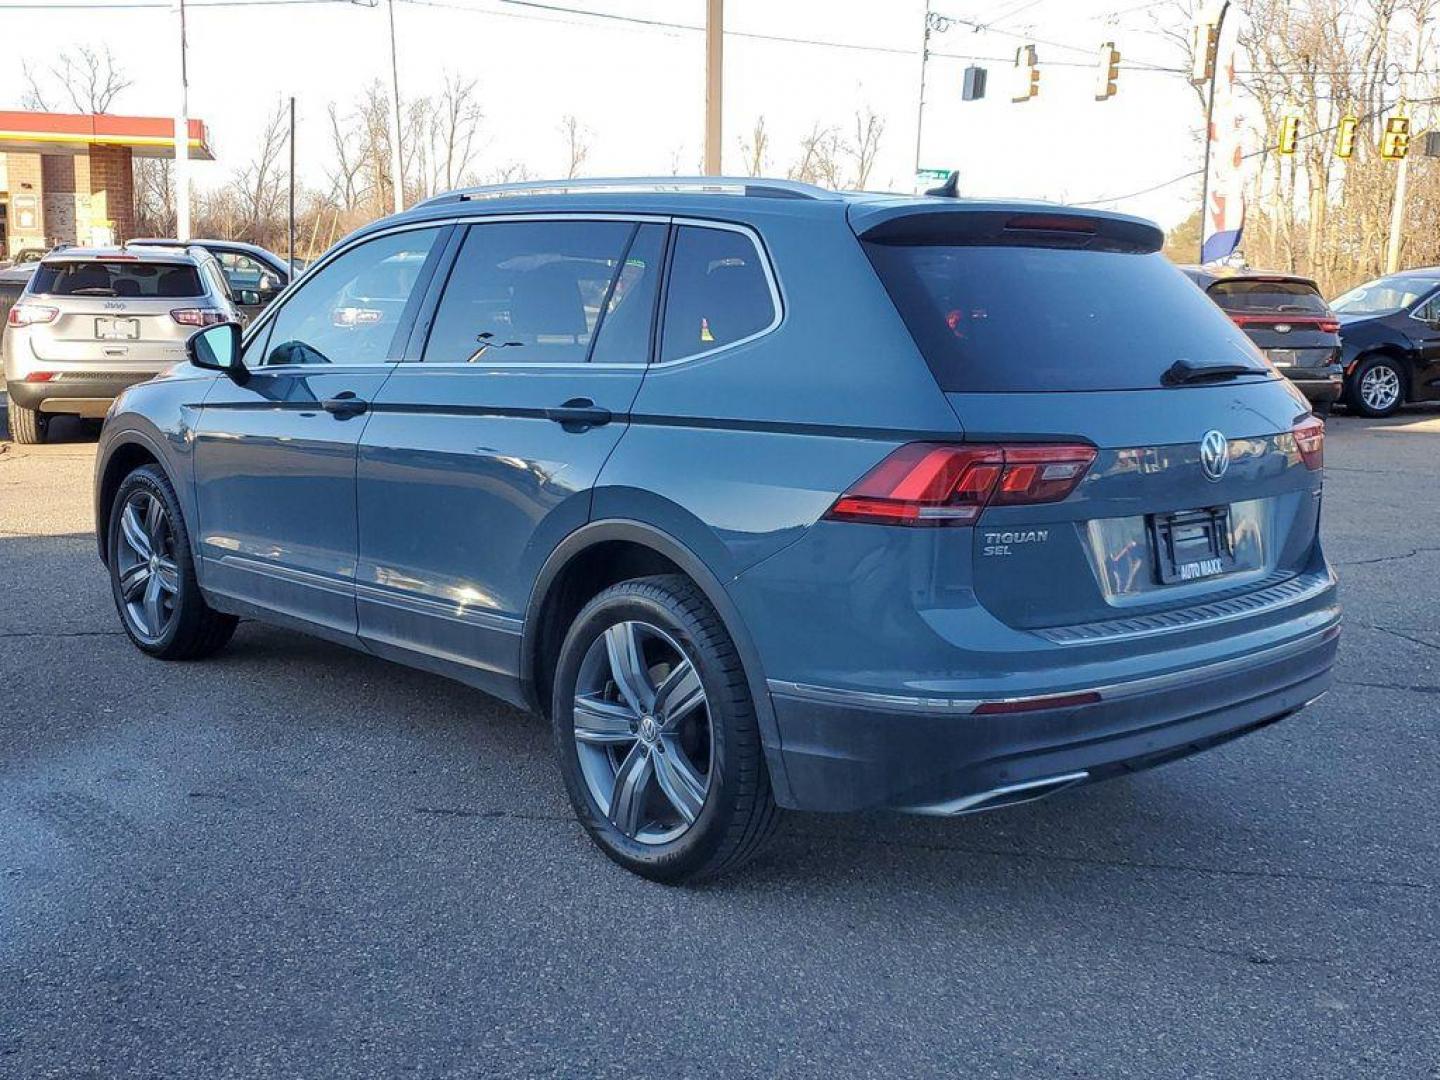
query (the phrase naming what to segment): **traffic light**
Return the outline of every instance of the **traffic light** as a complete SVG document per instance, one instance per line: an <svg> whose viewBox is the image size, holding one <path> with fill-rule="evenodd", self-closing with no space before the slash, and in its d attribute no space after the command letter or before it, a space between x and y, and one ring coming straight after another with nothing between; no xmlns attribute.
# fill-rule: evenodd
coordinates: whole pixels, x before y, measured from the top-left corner
<svg viewBox="0 0 1440 1080"><path fill-rule="evenodd" d="M1216 24L1206 21L1199 21L1194 25L1192 33L1192 52L1193 58L1191 82L1198 85L1210 81L1214 73L1219 39L1219 29Z"/></svg>
<svg viewBox="0 0 1440 1080"><path fill-rule="evenodd" d="M1108 100L1116 94L1119 70L1120 54L1113 41L1103 43L1099 53L1098 76L1095 98L1100 101Z"/></svg>
<svg viewBox="0 0 1440 1080"><path fill-rule="evenodd" d="M965 69L963 76L962 91L962 100L967 101L984 99L987 79L987 69L976 65L971 65Z"/></svg>
<svg viewBox="0 0 1440 1080"><path fill-rule="evenodd" d="M1337 130L1335 153L1340 159L1348 159L1353 156L1356 144L1357 132L1359 121L1357 116L1347 115L1340 120Z"/></svg>
<svg viewBox="0 0 1440 1080"><path fill-rule="evenodd" d="M1424 151L1425 156L1433 158L1440 158L1440 131L1432 131L1425 134Z"/></svg>
<svg viewBox="0 0 1440 1080"><path fill-rule="evenodd" d="M1290 115L1283 118L1278 146L1278 152L1283 155L1293 155L1296 151L1300 135L1301 118L1296 115Z"/></svg>
<svg viewBox="0 0 1440 1080"><path fill-rule="evenodd" d="M1012 102L1023 102L1034 98L1038 93L1040 82L1040 74L1036 49L1034 45L1024 45L1016 49Z"/></svg>
<svg viewBox="0 0 1440 1080"><path fill-rule="evenodd" d="M1382 137L1380 151L1383 158L1391 160L1402 160L1408 155L1410 138L1410 119L1405 116L1394 116L1387 119Z"/></svg>

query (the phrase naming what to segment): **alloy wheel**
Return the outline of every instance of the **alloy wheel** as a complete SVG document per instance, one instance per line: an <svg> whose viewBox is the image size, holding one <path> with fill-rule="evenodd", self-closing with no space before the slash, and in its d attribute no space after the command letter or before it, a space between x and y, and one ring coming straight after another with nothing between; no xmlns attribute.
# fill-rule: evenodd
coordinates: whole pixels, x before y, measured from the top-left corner
<svg viewBox="0 0 1440 1080"><path fill-rule="evenodd" d="M115 555L118 584L124 614L133 632L146 642L156 642L164 636L178 612L179 570L175 560L174 535L164 503L151 491L137 490L127 498L122 508Z"/></svg>
<svg viewBox="0 0 1440 1080"><path fill-rule="evenodd" d="M673 637L654 625L637 620L615 623L591 643L580 666L574 701L573 731L582 773L594 803L618 830L637 842L653 845L671 842L687 831L700 815L710 788L714 746L708 702L695 664Z"/></svg>
<svg viewBox="0 0 1440 1080"><path fill-rule="evenodd" d="M1389 365L1379 364L1367 370L1361 380L1360 393L1363 403L1369 408L1378 412L1388 410L1397 403L1401 391L1399 375Z"/></svg>

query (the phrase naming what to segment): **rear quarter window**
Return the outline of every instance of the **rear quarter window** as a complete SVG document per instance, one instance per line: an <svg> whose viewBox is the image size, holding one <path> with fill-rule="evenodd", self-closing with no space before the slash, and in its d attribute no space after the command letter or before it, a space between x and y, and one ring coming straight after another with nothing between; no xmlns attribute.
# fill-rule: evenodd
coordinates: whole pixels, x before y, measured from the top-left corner
<svg viewBox="0 0 1440 1080"><path fill-rule="evenodd" d="M30 288L33 294L56 296L95 296L142 299L168 299L201 297L205 293L197 266L191 264L96 260L41 263L32 277Z"/></svg>
<svg viewBox="0 0 1440 1080"><path fill-rule="evenodd" d="M763 257L748 233L715 227L685 225L676 230L664 319L662 361L672 361L707 352L753 337L774 325L778 314Z"/></svg>
<svg viewBox="0 0 1440 1080"><path fill-rule="evenodd" d="M943 390L950 392L1071 391L1158 388L1164 372L1181 359L1199 364L1245 363L1267 378L1269 372L1248 338L1163 255L1041 247L865 242L864 249Z"/></svg>

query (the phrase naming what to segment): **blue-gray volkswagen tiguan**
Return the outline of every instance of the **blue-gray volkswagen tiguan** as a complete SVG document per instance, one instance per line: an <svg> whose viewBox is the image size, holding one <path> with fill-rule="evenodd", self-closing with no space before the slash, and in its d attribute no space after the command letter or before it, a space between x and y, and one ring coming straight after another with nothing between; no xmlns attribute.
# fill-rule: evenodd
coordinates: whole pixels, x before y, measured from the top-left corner
<svg viewBox="0 0 1440 1080"><path fill-rule="evenodd" d="M606 854L635 872L672 883L722 871L758 850L784 807L838 811L883 807L940 815L984 810L1172 760L1268 725L1325 691L1340 634L1336 587L1319 542L1323 425L1234 325L1160 255L1161 232L1137 218L1050 206L836 193L782 181L573 182L452 192L361 230L337 246L244 332L223 324L191 338L188 362L120 396L105 423L96 472L98 538L123 626L140 650L165 659L198 658L224 646L240 616L284 624L469 683L549 716L577 817Z"/></svg>

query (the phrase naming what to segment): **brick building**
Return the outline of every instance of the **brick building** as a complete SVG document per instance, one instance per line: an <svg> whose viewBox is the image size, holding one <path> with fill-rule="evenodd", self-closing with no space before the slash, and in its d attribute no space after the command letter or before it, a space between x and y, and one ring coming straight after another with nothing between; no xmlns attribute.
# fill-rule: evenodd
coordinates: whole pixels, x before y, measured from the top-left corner
<svg viewBox="0 0 1440 1080"><path fill-rule="evenodd" d="M0 252L7 256L27 247L49 247L56 243L99 245L124 242L134 233L134 157L174 157L174 121L168 118L0 111ZM204 122L192 119L189 128L189 157L212 161Z"/></svg>

